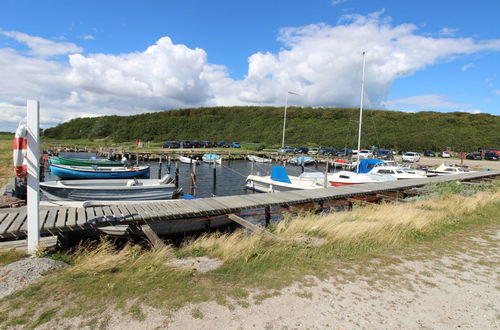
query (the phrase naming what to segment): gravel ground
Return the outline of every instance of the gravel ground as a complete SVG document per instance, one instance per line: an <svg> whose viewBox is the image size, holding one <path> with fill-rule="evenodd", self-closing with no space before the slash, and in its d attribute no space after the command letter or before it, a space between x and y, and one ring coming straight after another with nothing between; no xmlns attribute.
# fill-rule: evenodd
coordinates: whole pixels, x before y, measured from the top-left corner
<svg viewBox="0 0 500 330"><path fill-rule="evenodd" d="M222 305L212 301L196 304L190 304L174 312L165 311L144 305L140 308L145 316L141 321L122 311L110 308L103 313L97 322L104 322L99 327L113 329L330 329L500 329L500 286L499 281L500 227L496 226L455 237L460 243L460 250L438 250L432 246L423 246L401 254L383 256L362 262L344 262L334 265L334 276L321 279L310 275L302 282L293 284L278 291L265 292L253 291L247 298L235 299ZM40 329L70 328L87 328L88 320L76 317L69 319L55 319L41 326Z"/></svg>
<svg viewBox="0 0 500 330"><path fill-rule="evenodd" d="M6 296L35 282L47 273L58 268L67 266L67 263L46 258L26 258L1 267L0 268L0 298Z"/></svg>

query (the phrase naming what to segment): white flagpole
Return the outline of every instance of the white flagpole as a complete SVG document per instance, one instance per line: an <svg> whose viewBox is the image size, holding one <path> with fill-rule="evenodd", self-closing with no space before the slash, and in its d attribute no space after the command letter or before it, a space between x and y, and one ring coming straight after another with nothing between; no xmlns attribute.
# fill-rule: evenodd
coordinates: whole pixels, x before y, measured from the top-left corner
<svg viewBox="0 0 500 330"><path fill-rule="evenodd" d="M39 145L39 101L29 100L27 102L27 158L27 169L28 173L27 180L27 215L28 247L28 252L34 254L38 248L40 239L39 218L39 165L40 154Z"/></svg>
<svg viewBox="0 0 500 330"><path fill-rule="evenodd" d="M358 144L357 149L358 147L357 160L357 171L355 172L359 173L360 163L360 151L361 139L362 119L362 113L363 109L364 95L365 65L365 54L364 50L362 54L363 56L362 76L361 89L360 112L359 119L358 140Z"/></svg>
<svg viewBox="0 0 500 330"><path fill-rule="evenodd" d="M285 95L285 101L284 114L283 125L282 142L282 148L284 147L285 137L286 121L287 105L288 91Z"/></svg>

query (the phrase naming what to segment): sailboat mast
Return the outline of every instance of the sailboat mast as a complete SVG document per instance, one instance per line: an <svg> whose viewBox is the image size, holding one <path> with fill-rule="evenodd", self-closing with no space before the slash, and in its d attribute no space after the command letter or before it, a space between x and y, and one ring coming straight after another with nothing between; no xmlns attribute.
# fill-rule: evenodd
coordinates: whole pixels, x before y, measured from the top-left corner
<svg viewBox="0 0 500 330"><path fill-rule="evenodd" d="M285 96L285 102L284 113L283 126L282 143L282 148L284 147L285 137L286 122L287 104L288 93L286 93Z"/></svg>
<svg viewBox="0 0 500 330"><path fill-rule="evenodd" d="M358 143L357 147L358 151L357 156L357 173L359 173L360 163L360 154L361 138L362 120L362 116L364 97L364 92L365 72L365 54L364 50L362 54L363 56L362 77L361 86L361 90L360 111L359 118L358 139Z"/></svg>

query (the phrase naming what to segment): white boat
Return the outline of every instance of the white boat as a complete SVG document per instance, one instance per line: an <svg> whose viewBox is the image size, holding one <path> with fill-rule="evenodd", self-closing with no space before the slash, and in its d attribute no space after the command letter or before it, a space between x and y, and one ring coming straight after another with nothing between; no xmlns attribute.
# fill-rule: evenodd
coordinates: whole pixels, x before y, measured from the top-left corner
<svg viewBox="0 0 500 330"><path fill-rule="evenodd" d="M217 154L204 154L202 157L203 162L209 163L214 164L212 163L218 164L222 164L222 158Z"/></svg>
<svg viewBox="0 0 500 330"><path fill-rule="evenodd" d="M369 172L372 174L376 174L386 176L392 176L398 179L398 180L407 179L425 178L428 176L419 174L407 172L404 168L397 166L376 166Z"/></svg>
<svg viewBox="0 0 500 330"><path fill-rule="evenodd" d="M350 185L368 183L379 183L391 181L395 181L398 179L390 175L386 175L367 173L359 173L348 171L341 171L336 173L328 175L328 180L331 185L337 187L339 186Z"/></svg>
<svg viewBox="0 0 500 330"><path fill-rule="evenodd" d="M471 171L463 167L457 166L451 166L443 163L435 169L434 170L430 170L427 172L439 175L462 174L463 173L477 172L475 171Z"/></svg>
<svg viewBox="0 0 500 330"><path fill-rule="evenodd" d="M195 164L200 164L200 160L188 157L183 156L179 156L178 158L181 163L190 164L197 163Z"/></svg>
<svg viewBox="0 0 500 330"><path fill-rule="evenodd" d="M271 163L272 161L272 159L270 158L266 158L253 155L247 155L247 159L250 161L260 163Z"/></svg>
<svg viewBox="0 0 500 330"><path fill-rule="evenodd" d="M325 174L318 172L305 172L298 176L288 176L284 167L282 166L273 166L271 176L266 176L254 175L252 174L247 177L245 184L245 188L258 192L266 193L269 192L276 192L298 190L325 188Z"/></svg>
<svg viewBox="0 0 500 330"><path fill-rule="evenodd" d="M175 198L181 193L181 189L176 189L173 178L167 175L160 179L105 179L83 180L67 180L40 182L40 187L44 195L50 200L93 201L101 200L110 201L132 200L134 201L147 200L162 200Z"/></svg>

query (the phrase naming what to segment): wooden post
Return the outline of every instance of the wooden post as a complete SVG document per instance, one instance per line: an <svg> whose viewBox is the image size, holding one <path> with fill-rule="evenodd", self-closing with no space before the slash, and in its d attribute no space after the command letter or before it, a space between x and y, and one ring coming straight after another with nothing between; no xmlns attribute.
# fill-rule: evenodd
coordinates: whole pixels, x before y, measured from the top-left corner
<svg viewBox="0 0 500 330"><path fill-rule="evenodd" d="M28 173L27 180L27 214L28 248L28 252L32 254L35 253L38 248L40 241L39 214L39 202L40 198L39 185L39 161L40 157L39 144L39 101L33 100L27 100L27 169Z"/></svg>
<svg viewBox="0 0 500 330"><path fill-rule="evenodd" d="M138 166L139 162L139 154L140 153L136 152L136 166Z"/></svg>
<svg viewBox="0 0 500 330"><path fill-rule="evenodd" d="M196 162L197 161L193 162L193 159L191 159L191 165L190 184L190 191L189 193L193 196L195 196L196 192L195 185L196 187Z"/></svg>
<svg viewBox="0 0 500 330"><path fill-rule="evenodd" d="M213 194L215 197L216 193L216 181L217 183L216 174L216 164L214 160L213 165Z"/></svg>
<svg viewBox="0 0 500 330"><path fill-rule="evenodd" d="M234 214L229 214L228 217L231 220L252 231L253 232L266 235L267 237L276 239L278 237L277 236L265 230L264 230L259 226L255 225L248 221Z"/></svg>
<svg viewBox="0 0 500 330"><path fill-rule="evenodd" d="M271 218L270 207L266 207L265 210L265 227L268 227L270 223Z"/></svg>
<svg viewBox="0 0 500 330"><path fill-rule="evenodd" d="M301 161L301 173L303 173L305 171L304 162L305 157L302 155L301 158L302 156Z"/></svg>
<svg viewBox="0 0 500 330"><path fill-rule="evenodd" d="M153 248L156 249L161 249L167 247L164 243L152 229L148 224L143 224L145 225L141 225L141 229L144 233L150 242Z"/></svg>
<svg viewBox="0 0 500 330"><path fill-rule="evenodd" d="M329 164L329 159L327 156L326 161L325 167L324 182L324 188L327 188L329 183L328 180Z"/></svg>
<svg viewBox="0 0 500 330"><path fill-rule="evenodd" d="M161 179L162 169L162 154L160 154L159 157L159 166L158 175L158 179Z"/></svg>
<svg viewBox="0 0 500 330"><path fill-rule="evenodd" d="M175 173L175 187L178 188L179 186L179 171L178 164L176 164Z"/></svg>

